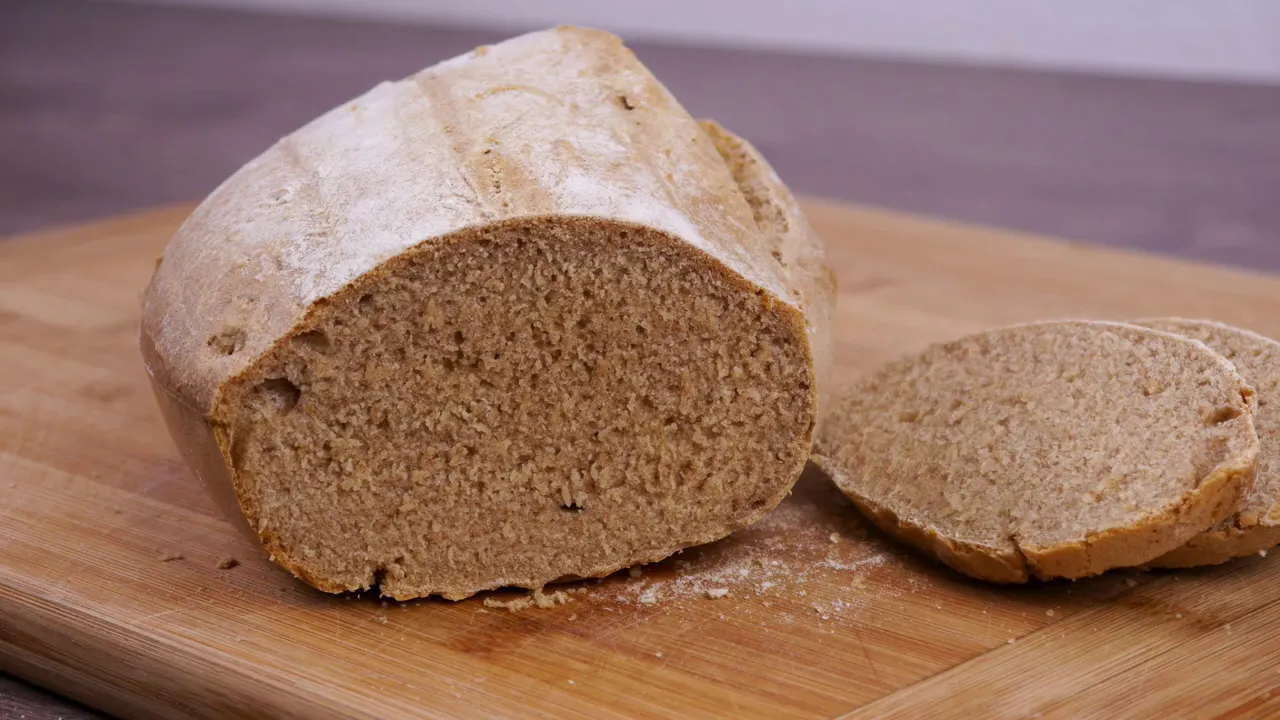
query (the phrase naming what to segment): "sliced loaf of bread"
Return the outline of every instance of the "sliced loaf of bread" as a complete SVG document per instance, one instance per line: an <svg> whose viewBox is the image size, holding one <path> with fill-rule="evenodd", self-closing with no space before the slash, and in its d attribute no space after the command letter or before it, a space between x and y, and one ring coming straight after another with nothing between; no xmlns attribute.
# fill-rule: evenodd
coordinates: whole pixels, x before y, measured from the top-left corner
<svg viewBox="0 0 1280 720"><path fill-rule="evenodd" d="M453 599L505 585L536 588L563 576L598 576L724 536L760 518L786 495L807 463L830 354L829 323L834 287L820 244L787 189L753 148L716 124L696 122L615 36L596 31L560 27L476 50L345 103L285 138L227 180L192 215L174 237L144 296L140 346L159 404L187 461L233 518L241 515L275 561L316 587L332 593L370 588L399 599L437 594Z"/></svg>
<svg viewBox="0 0 1280 720"><path fill-rule="evenodd" d="M1253 391L1228 362L1201 343L1167 333L1120 323L1065 321L1007 327L935 346L893 363L860 381L837 403L821 434L816 459L860 510L885 530L972 577L999 582L1089 576L1114 567L1139 565L1167 553L1231 514L1250 485L1259 446L1253 423Z"/></svg>
<svg viewBox="0 0 1280 720"><path fill-rule="evenodd" d="M1218 564L1236 557L1252 555L1280 544L1280 343L1253 332L1212 321L1173 318L1140 321L1136 324L1185 336L1202 342L1234 364L1237 370L1256 391L1255 427L1259 438L1259 456L1253 489L1243 498L1240 508L1229 517L1209 530L1194 537L1186 544L1152 561L1149 566L1173 568Z"/></svg>

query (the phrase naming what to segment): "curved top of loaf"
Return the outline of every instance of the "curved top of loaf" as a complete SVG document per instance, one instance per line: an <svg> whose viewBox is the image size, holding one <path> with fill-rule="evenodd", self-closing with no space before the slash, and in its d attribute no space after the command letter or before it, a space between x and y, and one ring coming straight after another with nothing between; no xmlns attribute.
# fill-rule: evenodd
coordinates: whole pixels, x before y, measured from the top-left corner
<svg viewBox="0 0 1280 720"><path fill-rule="evenodd" d="M734 272L789 306L798 307L783 268L771 260L766 236L709 136L615 36L600 31L564 27L525 35L448 60L401 81L386 83L322 116L282 140L231 176L194 211L172 240L143 298L142 343L147 366L183 403L208 413L223 382L241 372L302 320L309 307L406 249L467 229L518 218L552 215L590 216L658 228L702 250Z"/></svg>

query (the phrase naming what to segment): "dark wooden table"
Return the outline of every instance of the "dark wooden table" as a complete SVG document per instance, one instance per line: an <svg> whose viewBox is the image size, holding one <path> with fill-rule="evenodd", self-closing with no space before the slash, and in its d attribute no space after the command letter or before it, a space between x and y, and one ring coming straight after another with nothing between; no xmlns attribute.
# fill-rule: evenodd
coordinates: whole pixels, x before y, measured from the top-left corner
<svg viewBox="0 0 1280 720"><path fill-rule="evenodd" d="M1280 270L1280 87L1134 79L693 48L636 42L637 53L694 113L716 118L756 142L799 191L963 220L1268 270ZM203 196L235 168L299 124L372 86L501 37L493 32L324 20L77 0L3 0L0 4L0 236ZM97 714L0 675L0 718L88 718Z"/></svg>

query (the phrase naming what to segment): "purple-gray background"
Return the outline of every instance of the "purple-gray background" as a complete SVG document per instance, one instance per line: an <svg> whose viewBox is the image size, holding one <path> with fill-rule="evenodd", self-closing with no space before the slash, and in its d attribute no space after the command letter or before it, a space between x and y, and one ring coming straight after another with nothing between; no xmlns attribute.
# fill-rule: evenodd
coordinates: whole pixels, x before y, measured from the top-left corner
<svg viewBox="0 0 1280 720"><path fill-rule="evenodd" d="M1148 80L639 44L635 50L695 115L713 116L756 143L798 191L1087 241L1280 270L1280 86ZM231 171L291 129L374 85L499 38L491 32L336 21L77 0L3 0L0 4L0 236L174 201L199 199Z"/></svg>

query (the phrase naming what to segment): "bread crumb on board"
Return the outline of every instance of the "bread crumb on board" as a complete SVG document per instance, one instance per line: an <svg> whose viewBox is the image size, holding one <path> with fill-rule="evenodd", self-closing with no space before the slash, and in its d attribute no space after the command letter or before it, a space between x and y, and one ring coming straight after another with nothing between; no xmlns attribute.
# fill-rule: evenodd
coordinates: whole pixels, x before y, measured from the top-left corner
<svg viewBox="0 0 1280 720"><path fill-rule="evenodd" d="M726 588L713 588L706 591L706 596L711 599L718 599L726 597L730 591Z"/></svg>
<svg viewBox="0 0 1280 720"><path fill-rule="evenodd" d="M571 599L568 594L562 591L555 591L550 594L544 594L540 589L533 592L533 600L536 606L543 609L554 607L557 605L568 603Z"/></svg>
<svg viewBox="0 0 1280 720"><path fill-rule="evenodd" d="M485 607L506 609L511 612L516 612L535 607L542 609L546 609L571 602L572 598L566 592L557 590L547 594L541 589L532 590L528 595L508 600L504 600L494 597L486 597L483 602ZM570 617L571 621L576 619L576 614Z"/></svg>
<svg viewBox="0 0 1280 720"><path fill-rule="evenodd" d="M165 550L156 558L163 563L171 562L185 559L185 556L180 551Z"/></svg>
<svg viewBox="0 0 1280 720"><path fill-rule="evenodd" d="M220 559L215 567L220 570L230 570L240 565L240 561L234 557L228 556Z"/></svg>

